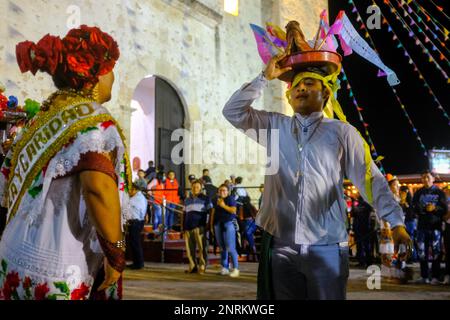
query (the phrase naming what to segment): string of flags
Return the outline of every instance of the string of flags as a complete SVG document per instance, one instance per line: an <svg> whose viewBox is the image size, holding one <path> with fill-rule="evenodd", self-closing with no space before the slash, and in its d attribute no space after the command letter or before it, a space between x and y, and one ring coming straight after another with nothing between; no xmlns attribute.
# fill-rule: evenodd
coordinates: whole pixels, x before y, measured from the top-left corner
<svg viewBox="0 0 450 320"><path fill-rule="evenodd" d="M422 139L421 138L418 131L415 127L407 111L405 106L400 99L397 93L395 88L393 88L394 93L397 100L400 105L403 112L405 116L408 120L408 122L412 128L413 133L416 135L416 139L418 142L420 146L423 151L423 154L426 158L428 155L427 149L425 146Z"/></svg>
<svg viewBox="0 0 450 320"><path fill-rule="evenodd" d="M408 32L410 38L415 38L415 45L422 47L422 53L426 55L428 59L428 62L433 63L436 68L440 71L442 75L449 84L450 80L448 75L424 44L420 39L420 37L416 36L412 29L410 27L404 20L401 16L393 6L390 1L385 0L384 3L388 5L390 9L391 13L395 15L396 20L400 21L403 26ZM442 51L433 44L433 48L432 51L438 51L446 62L449 67L450 65L450 61L443 55ZM393 34L393 41L397 40L397 36L391 26L390 30ZM426 43L432 41L425 35L424 35ZM424 34L422 28L419 33ZM374 4L376 2L373 0ZM402 44L399 45L403 46Z"/></svg>
<svg viewBox="0 0 450 320"><path fill-rule="evenodd" d="M421 138L410 117L407 111L405 106L401 100L396 90L391 85L391 88L408 122L411 126L414 134L421 148L424 152L423 154L427 157L427 152L422 139ZM355 4L353 0L348 0L348 3L352 5L353 9L352 10L357 16L357 21L358 21L363 25L365 30L368 30L363 19L362 20L361 15ZM375 44L372 38L369 33L368 31L367 33L367 37L366 37L370 42L373 48L376 48ZM410 61L414 61L411 58ZM423 80L425 79L422 76ZM417 71L419 71L417 67ZM406 53L406 48L405 51Z"/></svg>
<svg viewBox="0 0 450 320"><path fill-rule="evenodd" d="M449 41L449 33L447 29L443 30L436 25L431 19L429 20L425 20L419 15L420 11L415 11L403 0L400 3L397 0L397 2L401 8L403 8L404 12L404 16L408 15L410 19L410 26L417 24L418 26L421 25L425 30L432 34L433 39L439 42L440 46L450 52L446 47L446 41ZM426 22L431 22L432 26L430 28Z"/></svg>
<svg viewBox="0 0 450 320"><path fill-rule="evenodd" d="M450 17L444 12L444 8L441 6L439 6L432 0L429 1L445 16L450 22Z"/></svg>
<svg viewBox="0 0 450 320"><path fill-rule="evenodd" d="M438 109L443 115L447 120L448 125L450 125L450 117L444 108L431 87L423 75L418 66L414 61L408 51L405 47L400 39L391 26L386 18L383 13L381 13L383 18L383 24L386 24L391 33L393 33L393 40L398 42L397 48L403 49L404 55L408 60L408 63L414 67L414 71L419 74L419 79L422 80L424 86L432 97ZM450 83L450 79L447 79L447 83ZM374 45L373 40L372 43Z"/></svg>
<svg viewBox="0 0 450 320"><path fill-rule="evenodd" d="M445 42L449 40L450 31L443 25L432 15L416 1L409 0L405 3L409 6L410 2L414 4L418 13L422 13L425 17L426 21L432 23L436 31L443 33L445 38Z"/></svg>
<svg viewBox="0 0 450 320"><path fill-rule="evenodd" d="M376 150L375 146L368 130L369 124L365 122L362 113L363 109L357 101L350 83L343 67L341 68L342 75L341 80L346 82L346 88L349 92L349 97L351 98L353 105L354 105L358 115L358 117L364 128L364 132L366 137L366 140L369 145L373 159L379 166L381 172L385 175L385 171L381 161L385 158L379 155Z"/></svg>
<svg viewBox="0 0 450 320"><path fill-rule="evenodd" d="M385 16L383 14L382 24L387 26L389 32L389 30L395 35L395 39L398 43L397 48L403 50L404 55L408 60L408 64L412 65L413 69L418 75L419 79L422 81L423 85L427 90L427 91L431 96L437 107L443 115L448 121L449 126L450 124L450 117L442 105L434 92L422 73L418 66L414 61L412 57L407 50L395 32L392 28ZM361 24L365 26L364 21L363 21L359 12L353 0L350 0L347 2L353 6L352 12L355 12L357 15L357 19ZM373 40L369 33L367 37L371 43L372 47L376 48ZM393 91L396 96L396 91L393 90ZM399 104L403 106L403 103ZM380 76L382 75L380 72Z"/></svg>
<svg viewBox="0 0 450 320"><path fill-rule="evenodd" d="M448 60L446 54L450 54L450 50L446 46L446 45L433 30L429 28L427 24L418 17L416 22L412 15L414 13L417 17L417 14L411 10L411 13L401 4L399 0L394 0L397 4L403 11L403 17L406 18L408 17L410 20L409 25L411 28L416 25L418 33L423 35L425 39L425 43L433 44L432 51L439 52L439 61L447 60L447 66L450 66L450 62ZM410 38L414 36L414 33L410 30L409 34ZM426 31L431 34L431 38L427 36ZM445 52L445 54L442 51L440 50L444 50ZM424 29L420 26L421 24Z"/></svg>

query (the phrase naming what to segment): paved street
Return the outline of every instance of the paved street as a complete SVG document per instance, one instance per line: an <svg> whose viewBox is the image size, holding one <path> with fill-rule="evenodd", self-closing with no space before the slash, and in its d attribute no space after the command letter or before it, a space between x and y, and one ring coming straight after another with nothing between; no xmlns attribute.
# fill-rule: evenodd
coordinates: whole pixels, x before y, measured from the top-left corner
<svg viewBox="0 0 450 320"><path fill-rule="evenodd" d="M257 263L240 263L241 277L234 279L227 276L222 276L215 274L220 270L218 265L210 266L205 275L191 274L184 274L186 265L175 264L146 263L146 267L140 271L126 270L124 280L124 299L157 300L176 300L180 299L193 300L227 299L232 300L254 300L256 295L256 281ZM347 299L352 300L407 299L430 300L450 300L450 286L437 286L412 284L402 285L388 283L382 279L380 290L369 290L366 285L367 277L365 270L351 268ZM417 266L415 266L416 276L417 277Z"/></svg>

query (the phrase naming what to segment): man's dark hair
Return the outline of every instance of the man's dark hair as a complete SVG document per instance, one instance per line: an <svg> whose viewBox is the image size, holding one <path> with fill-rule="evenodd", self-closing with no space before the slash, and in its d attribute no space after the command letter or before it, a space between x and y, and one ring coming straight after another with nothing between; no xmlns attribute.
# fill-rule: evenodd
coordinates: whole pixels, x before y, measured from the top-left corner
<svg viewBox="0 0 450 320"><path fill-rule="evenodd" d="M148 163L149 166L154 164L154 161L150 160Z"/></svg>
<svg viewBox="0 0 450 320"><path fill-rule="evenodd" d="M428 170L425 170L421 173L421 177L422 176L429 174L433 177L435 177L435 175L432 171Z"/></svg>
<svg viewBox="0 0 450 320"><path fill-rule="evenodd" d="M175 175L175 171L173 170L169 170L167 173L167 175L171 173L174 173Z"/></svg>
<svg viewBox="0 0 450 320"><path fill-rule="evenodd" d="M145 170L141 169L140 170L139 168L138 173L141 172L145 173Z"/></svg>
<svg viewBox="0 0 450 320"><path fill-rule="evenodd" d="M239 178L238 176L235 180L236 184L241 184L243 180L243 178L239 176Z"/></svg>
<svg viewBox="0 0 450 320"><path fill-rule="evenodd" d="M198 184L200 184L203 188L203 184L201 180L197 179L193 180L191 183L191 185Z"/></svg>
<svg viewBox="0 0 450 320"><path fill-rule="evenodd" d="M205 169L207 168L203 169L202 173L203 171L203 173L208 172L209 172L209 169Z"/></svg>

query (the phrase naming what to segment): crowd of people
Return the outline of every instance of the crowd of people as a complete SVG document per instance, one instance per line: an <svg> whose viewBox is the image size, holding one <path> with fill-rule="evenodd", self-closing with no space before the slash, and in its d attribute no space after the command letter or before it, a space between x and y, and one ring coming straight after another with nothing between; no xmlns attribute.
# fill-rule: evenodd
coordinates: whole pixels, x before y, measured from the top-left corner
<svg viewBox="0 0 450 320"><path fill-rule="evenodd" d="M246 252L248 261L258 261L257 253L254 235L257 230L255 218L258 211L252 202L247 190L242 186L243 178L232 175L217 188L213 183L208 169L204 169L200 178L196 178L194 174L188 175L189 186L184 193L180 187L174 171L170 170L166 173L163 166L154 167L154 161L149 161L147 170L139 169L138 175L133 184L133 190L140 190L140 196L133 192L132 203L132 211L138 211L139 221L132 220L133 227L129 229L134 262L129 267L135 269L143 268L144 263L141 243L137 243L135 239L139 239L145 222L153 225L153 233L158 238L171 231L178 231L182 233L185 241L189 266L186 273L204 273L208 262L208 247L212 244L215 253L218 246L220 252L222 269L219 274L234 277L240 276L238 257ZM145 194L148 199L148 204L146 214L142 215L142 206L133 206L134 197L140 197ZM165 211L165 219L163 224L162 217L163 207ZM262 195L263 184L259 189ZM260 207L261 201L261 196L258 202ZM231 269L229 262L231 257Z"/></svg>
<svg viewBox="0 0 450 320"><path fill-rule="evenodd" d="M254 236L258 229L255 219L258 211L252 202L246 189L242 186L243 178L232 175L217 188L213 183L208 169L204 169L199 179L192 174L188 176L189 186L184 193L181 189L173 171L164 172L164 166L155 167L151 160L147 170L139 170L138 177L134 182L135 189L143 191L147 196L149 204L145 215L141 215L139 229L130 228L130 233L136 233L131 239L138 239L136 234L141 232L145 221L152 224L155 232L161 234L162 226L161 214L163 205L162 198L166 200L166 213L165 226L166 230L176 229L183 233L189 263L187 273L204 273L208 262L208 246L220 247L221 265L220 275L239 276L239 254L247 253L247 261L259 261ZM390 174L385 176L395 199L403 210L405 226L413 242L412 252L403 263L398 262L399 258L395 255L389 223L379 219L371 206L357 193L346 192L348 219L348 230L353 243L350 247L350 252L357 259L359 267L366 268L379 260L385 265L391 266L397 264L397 268L403 268L409 263L420 262L420 276L417 283L450 284L450 218L447 207L450 199L449 186L442 190L434 184L434 175L428 171L421 174L423 187L414 192L405 185L401 185L397 177ZM143 255L132 249L135 260L131 268L143 268ZM259 189L261 195L258 200L258 209L261 205L264 184ZM440 263L445 260L445 271L441 272ZM132 248L136 246L136 240L132 240ZM431 273L428 266L431 261ZM232 268L230 268L229 257L231 261Z"/></svg>
<svg viewBox="0 0 450 320"><path fill-rule="evenodd" d="M386 176L391 190L395 199L403 209L405 226L413 242L412 252L403 264L398 263L398 268L404 267L406 263L420 262L420 277L416 283L450 284L450 215L448 209L450 197L450 191L448 185L442 190L434 184L434 175L427 170L421 176L423 186L414 192L405 185L401 185L397 177L390 174ZM354 197L349 191L346 195L349 215L348 224L350 233L354 239L356 250L356 256L360 267L368 267L379 257L384 264L392 264L392 257L394 253L394 247L390 244L388 231L390 227L378 219L372 207L358 195ZM445 269L442 273L441 264L445 260ZM390 259L384 259L387 255ZM431 262L431 270L428 268Z"/></svg>

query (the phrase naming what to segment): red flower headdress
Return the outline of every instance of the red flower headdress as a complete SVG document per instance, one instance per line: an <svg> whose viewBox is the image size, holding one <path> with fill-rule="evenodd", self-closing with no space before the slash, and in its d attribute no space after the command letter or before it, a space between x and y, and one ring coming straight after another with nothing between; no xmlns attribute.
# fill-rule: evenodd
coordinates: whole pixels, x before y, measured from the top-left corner
<svg viewBox="0 0 450 320"><path fill-rule="evenodd" d="M80 28L70 30L66 36L62 39L58 37L47 34L36 44L30 41L25 41L16 45L16 55L19 66L22 73L30 71L35 75L38 70L52 75L54 79L63 84L72 88L79 89L95 85L98 81L99 76L109 73L114 67L120 55L118 45L110 35L102 31L96 27L89 27L83 24Z"/></svg>

